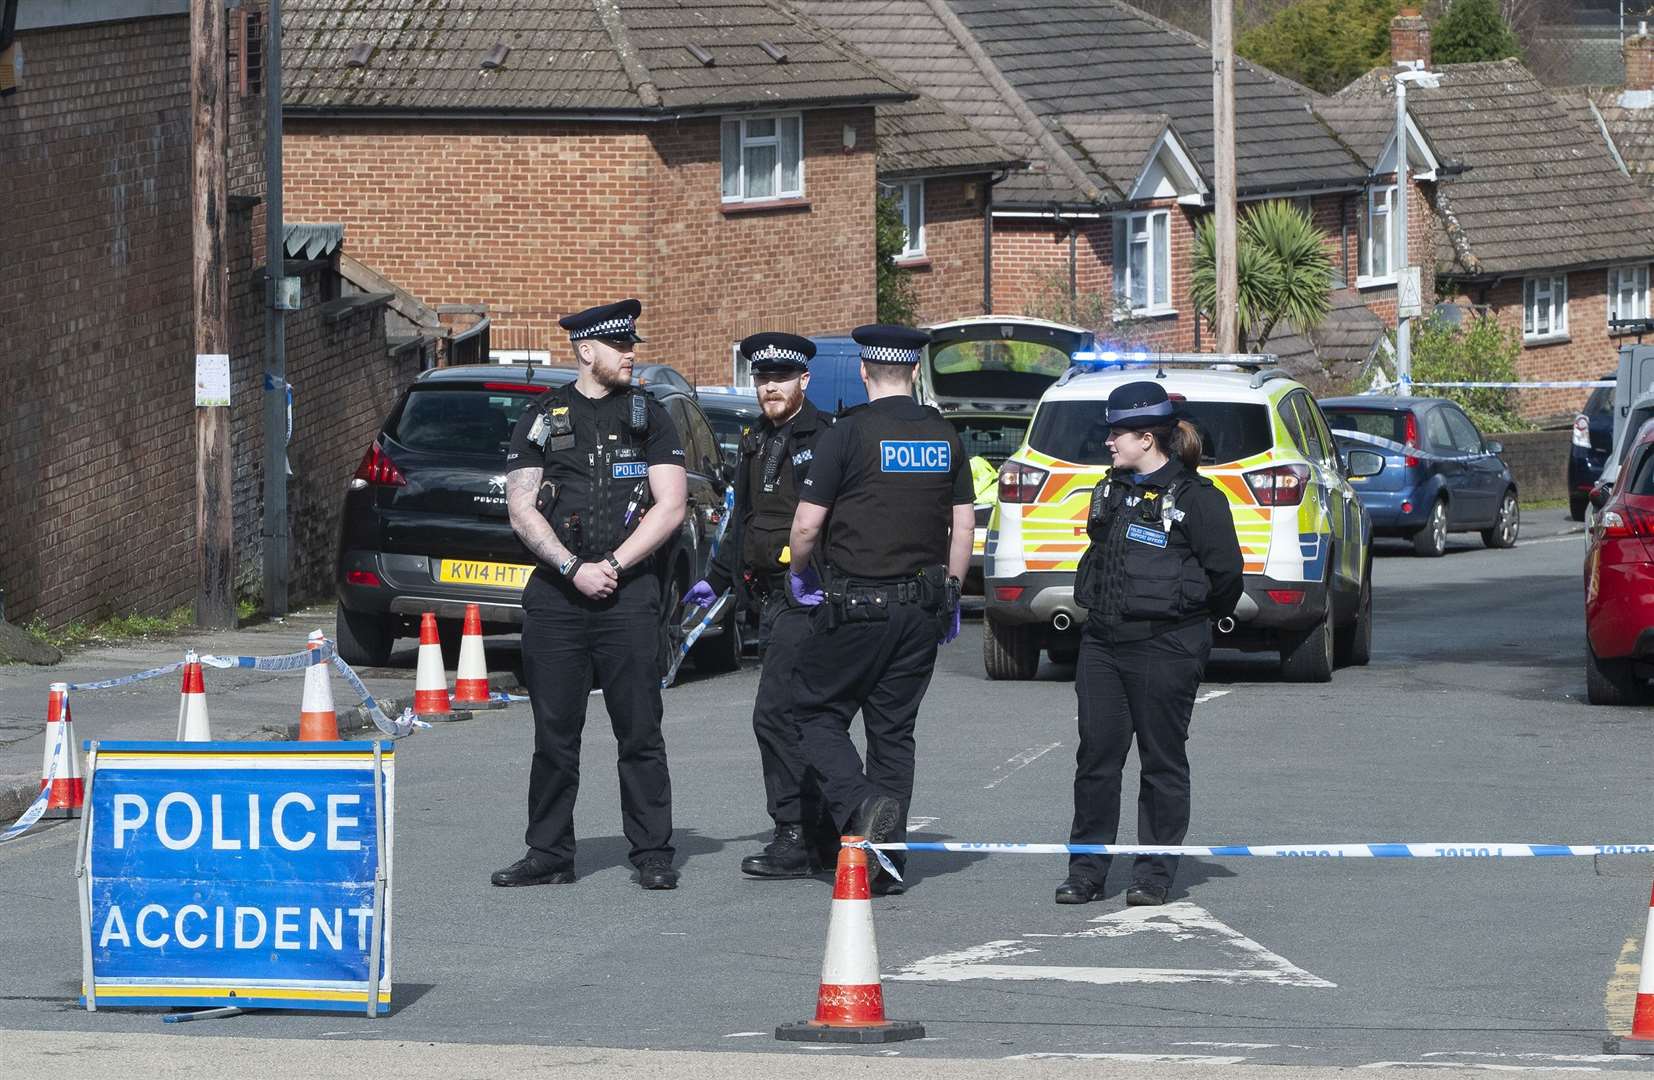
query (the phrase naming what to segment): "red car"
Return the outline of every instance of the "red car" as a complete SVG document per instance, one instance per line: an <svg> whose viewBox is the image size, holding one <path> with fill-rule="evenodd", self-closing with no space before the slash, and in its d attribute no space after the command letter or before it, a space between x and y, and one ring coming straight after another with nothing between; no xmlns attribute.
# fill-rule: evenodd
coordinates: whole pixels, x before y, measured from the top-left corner
<svg viewBox="0 0 1654 1080"><path fill-rule="evenodd" d="M1647 680L1654 675L1654 422L1638 431L1614 489L1602 504L1589 535L1585 568L1587 649L1586 667L1588 698L1592 704L1607 705L1644 703L1654 699Z"/></svg>

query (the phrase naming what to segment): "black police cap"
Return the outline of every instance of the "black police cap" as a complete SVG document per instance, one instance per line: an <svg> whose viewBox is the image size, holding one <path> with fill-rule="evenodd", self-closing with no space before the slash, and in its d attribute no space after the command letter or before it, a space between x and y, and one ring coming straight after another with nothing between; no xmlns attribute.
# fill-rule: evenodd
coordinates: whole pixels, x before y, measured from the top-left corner
<svg viewBox="0 0 1654 1080"><path fill-rule="evenodd" d="M1171 401L1162 385L1153 381L1136 381L1117 386L1109 395L1106 406L1106 420L1110 427L1140 430L1167 426L1178 421L1179 415L1175 403Z"/></svg>
<svg viewBox="0 0 1654 1080"><path fill-rule="evenodd" d="M749 363L749 368L754 374L768 371L805 371L817 350L815 343L807 338L783 332L764 332L751 335L739 342L739 352Z"/></svg>
<svg viewBox="0 0 1654 1080"><path fill-rule="evenodd" d="M571 342L594 339L640 342L646 340L637 335L635 321L641 313L641 302L635 298L593 307L559 318L559 325L569 332Z"/></svg>
<svg viewBox="0 0 1654 1080"><path fill-rule="evenodd" d="M906 326L881 324L869 324L855 328L851 335L861 348L860 353L862 361L873 363L913 365L919 362L923 348L931 342L929 333Z"/></svg>

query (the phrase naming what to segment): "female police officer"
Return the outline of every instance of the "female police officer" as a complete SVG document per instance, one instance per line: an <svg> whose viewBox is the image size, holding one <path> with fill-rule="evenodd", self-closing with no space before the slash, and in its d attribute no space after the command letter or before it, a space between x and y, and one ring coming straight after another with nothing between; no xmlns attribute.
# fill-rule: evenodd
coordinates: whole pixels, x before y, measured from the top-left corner
<svg viewBox="0 0 1654 1080"><path fill-rule="evenodd" d="M1197 471L1202 443L1194 426L1180 417L1159 382L1143 381L1120 385L1108 397L1106 418L1112 466L1093 491L1087 525L1091 544L1077 568L1075 601L1087 609L1076 672L1079 734L1071 843L1114 844L1120 812L1121 773L1134 734L1141 766L1137 837L1140 844L1178 845L1186 835L1190 803L1189 769L1185 746L1194 700L1212 643L1212 621L1231 614L1241 594L1243 565L1227 498ZM1139 856L1126 897L1130 906L1165 903L1177 864L1176 856ZM1082 904L1101 897L1109 863L1108 856L1073 855L1067 879L1055 890L1057 904Z"/></svg>

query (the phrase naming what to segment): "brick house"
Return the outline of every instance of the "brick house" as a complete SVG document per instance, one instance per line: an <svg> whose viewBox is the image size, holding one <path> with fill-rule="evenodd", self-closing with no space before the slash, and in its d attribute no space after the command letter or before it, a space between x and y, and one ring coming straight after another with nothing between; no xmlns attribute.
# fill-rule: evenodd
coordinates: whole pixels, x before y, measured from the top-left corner
<svg viewBox="0 0 1654 1080"><path fill-rule="evenodd" d="M1516 60L1439 66L1440 86L1408 89L1408 112L1441 163L1436 178L1422 187L1429 210L1430 246L1441 300L1484 309L1522 337L1517 376L1524 380L1590 380L1614 369L1622 335L1609 326L1610 319L1648 317L1650 260L1654 260L1654 207L1626 171L1604 125L1586 108L1579 112L1542 85ZM1572 414L1587 391L1562 389L1522 391L1519 407L1532 418ZM1393 109L1388 72L1373 72L1339 93L1341 100L1374 99Z"/></svg>
<svg viewBox="0 0 1654 1080"><path fill-rule="evenodd" d="M26 1L15 7L16 38L5 58L13 90L0 96L0 141L8 167L0 171L0 248L11 271L0 275L0 326L7 330L0 360L0 518L14 524L0 547L0 579L9 619L57 624L121 613L165 614L191 601L200 579L196 567L190 190L191 146L188 3L184 0L148 0L137 19L117 0L57 4ZM316 595L330 587L339 495L360 457L362 444L401 385L418 369L418 349L391 354L376 303L342 296L326 262L298 259L286 271L303 277L304 307L288 318L288 377L295 389L290 489L293 595ZM243 595L256 593L261 560L263 311L262 106L256 79L244 94L233 60L230 73L227 250L230 279L234 556Z"/></svg>
<svg viewBox="0 0 1654 1080"><path fill-rule="evenodd" d="M294 216L344 223L355 254L431 306L486 304L495 356L566 362L566 338L555 326L562 313L625 295L643 299L646 359L671 363L699 382L729 381L732 341L759 329L838 333L874 318L874 193L881 168L893 182L989 173L1009 156L964 122L928 102L807 16L766 0L687 8L668 3L559 0L526 8L509 0L478 0L457 20L391 0L302 0L289 8L285 35L286 200ZM980 311L980 278L957 264L954 220L970 210L926 203L927 309ZM967 204L963 179L948 198Z"/></svg>

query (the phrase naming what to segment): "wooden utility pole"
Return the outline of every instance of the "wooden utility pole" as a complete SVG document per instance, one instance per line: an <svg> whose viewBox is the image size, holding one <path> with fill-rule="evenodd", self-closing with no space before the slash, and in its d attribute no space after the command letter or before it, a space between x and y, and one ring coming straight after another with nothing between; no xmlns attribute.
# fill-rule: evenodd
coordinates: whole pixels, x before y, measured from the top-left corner
<svg viewBox="0 0 1654 1080"><path fill-rule="evenodd" d="M265 92L266 248L266 311L264 407L263 575L264 609L269 616L284 616L288 612L289 552L287 465L287 397L285 343L285 309L279 291L285 265L282 171L281 54L281 0L268 0L265 24L266 56L263 71Z"/></svg>
<svg viewBox="0 0 1654 1080"><path fill-rule="evenodd" d="M1217 290L1216 295L1216 350L1221 353L1240 352L1238 327L1237 210L1235 150L1235 106L1233 28L1233 0L1212 0L1212 46L1214 81L1214 163Z"/></svg>
<svg viewBox="0 0 1654 1080"><path fill-rule="evenodd" d="M228 283L225 253L225 226L227 209L226 148L226 17L222 0L192 0L190 49L192 136L193 342L196 355L229 354ZM229 406L197 406L196 520L199 584L195 605L196 623L206 627L234 627L237 616L232 589L233 561Z"/></svg>

